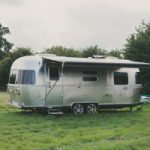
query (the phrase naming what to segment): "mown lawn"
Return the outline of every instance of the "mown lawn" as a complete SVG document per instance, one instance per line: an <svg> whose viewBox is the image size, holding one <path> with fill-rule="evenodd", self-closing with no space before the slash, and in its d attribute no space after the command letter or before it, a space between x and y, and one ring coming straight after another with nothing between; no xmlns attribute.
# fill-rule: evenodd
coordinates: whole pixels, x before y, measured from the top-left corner
<svg viewBox="0 0 150 150"><path fill-rule="evenodd" d="M7 104L9 96L5 93L0 92L0 150L150 150L150 105L145 105L142 112L117 111L114 112L110 111L102 111L97 114L93 115L76 115L69 113L67 113L61 116L53 116L45 114L27 112L13 108Z"/></svg>

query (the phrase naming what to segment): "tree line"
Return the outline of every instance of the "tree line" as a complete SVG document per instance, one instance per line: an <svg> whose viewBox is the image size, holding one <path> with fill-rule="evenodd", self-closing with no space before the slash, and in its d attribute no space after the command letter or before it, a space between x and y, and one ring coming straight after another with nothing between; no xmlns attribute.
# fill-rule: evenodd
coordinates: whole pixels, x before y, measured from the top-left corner
<svg viewBox="0 0 150 150"><path fill-rule="evenodd" d="M55 46L48 48L44 49L42 53L55 54L59 56L78 57L91 57L94 55L112 56L117 57L121 59L125 58L126 59L150 63L150 23L146 23L143 21L140 26L136 28L136 32L130 35L130 37L126 40L126 44L123 49L119 50L115 49L115 50L108 51L105 49L100 48L96 45L77 50L73 48L68 48L61 46ZM0 24L0 90L5 90L7 86L9 75L10 68L12 64L17 58L28 55L33 55L35 54L31 48L20 47L18 48L13 49L13 44L6 39L4 35L10 34L9 28L7 27L3 27L1 23ZM142 69L141 70L141 79L143 86L142 93L146 93L150 94L150 70Z"/></svg>

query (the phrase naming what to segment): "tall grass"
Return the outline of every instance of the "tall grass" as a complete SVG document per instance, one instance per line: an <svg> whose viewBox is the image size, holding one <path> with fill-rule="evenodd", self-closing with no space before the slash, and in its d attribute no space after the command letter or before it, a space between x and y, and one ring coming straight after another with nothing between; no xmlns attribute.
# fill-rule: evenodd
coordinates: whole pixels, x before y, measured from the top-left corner
<svg viewBox="0 0 150 150"><path fill-rule="evenodd" d="M39 113L35 113L28 111L24 111L15 109L7 104L9 96L5 93L0 93L0 150L73 150L110 150L150 150L150 105L145 105L142 112L116 111L102 111L97 114L93 115L83 114L85 115L76 115L69 113L67 113L61 116L55 116Z"/></svg>

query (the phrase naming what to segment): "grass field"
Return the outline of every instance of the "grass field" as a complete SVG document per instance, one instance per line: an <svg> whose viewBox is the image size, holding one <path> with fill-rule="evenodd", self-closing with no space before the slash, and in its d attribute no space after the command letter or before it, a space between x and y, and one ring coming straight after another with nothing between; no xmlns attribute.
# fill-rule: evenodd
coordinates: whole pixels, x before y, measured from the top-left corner
<svg viewBox="0 0 150 150"><path fill-rule="evenodd" d="M13 108L7 104L9 96L5 93L0 92L0 150L150 150L150 105L145 105L142 112L117 111L114 112L110 111L102 111L97 114L93 115L83 114L85 115L76 115L69 113L67 113L61 116L51 116L51 115L27 112Z"/></svg>

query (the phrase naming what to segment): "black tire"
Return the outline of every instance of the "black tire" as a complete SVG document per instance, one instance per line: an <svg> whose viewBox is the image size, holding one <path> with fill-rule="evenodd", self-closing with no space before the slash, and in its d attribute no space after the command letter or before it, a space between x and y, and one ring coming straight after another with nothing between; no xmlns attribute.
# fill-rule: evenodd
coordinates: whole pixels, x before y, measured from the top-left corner
<svg viewBox="0 0 150 150"><path fill-rule="evenodd" d="M97 108L98 110L97 104L89 104L86 106L86 110L88 114L96 114L97 112Z"/></svg>
<svg viewBox="0 0 150 150"><path fill-rule="evenodd" d="M73 104L72 109L73 113L76 114L83 114L84 112L84 105L82 104L76 103L78 104Z"/></svg>

